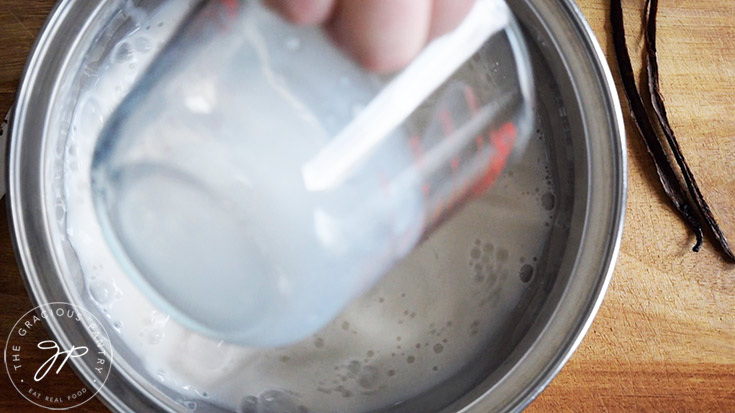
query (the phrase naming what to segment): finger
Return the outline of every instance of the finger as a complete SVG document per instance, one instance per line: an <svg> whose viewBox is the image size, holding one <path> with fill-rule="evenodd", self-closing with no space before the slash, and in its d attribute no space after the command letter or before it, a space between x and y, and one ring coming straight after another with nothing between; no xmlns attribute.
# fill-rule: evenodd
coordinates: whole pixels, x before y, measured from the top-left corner
<svg viewBox="0 0 735 413"><path fill-rule="evenodd" d="M432 7L432 0L342 0L338 4L334 13L331 30L335 40L369 70L385 73L402 68L421 50L427 41Z"/></svg>
<svg viewBox="0 0 735 413"><path fill-rule="evenodd" d="M266 0L266 4L280 13L289 20L297 24L310 25L321 24L329 19L334 8L336 0Z"/></svg>
<svg viewBox="0 0 735 413"><path fill-rule="evenodd" d="M475 0L434 0L431 22L429 33L429 39L436 38L451 31L459 25L469 12L474 4Z"/></svg>

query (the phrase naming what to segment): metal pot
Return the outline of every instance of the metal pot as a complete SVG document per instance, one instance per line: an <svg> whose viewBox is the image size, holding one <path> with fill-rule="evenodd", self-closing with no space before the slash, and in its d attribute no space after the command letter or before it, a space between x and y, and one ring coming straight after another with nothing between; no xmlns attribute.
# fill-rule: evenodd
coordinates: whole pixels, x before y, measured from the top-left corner
<svg viewBox="0 0 735 413"><path fill-rule="evenodd" d="M474 335L461 336L448 329L451 339L480 348L473 362L452 366L434 388L408 395L399 403L377 407L383 411L508 411L522 409L544 389L577 347L589 327L606 291L618 253L623 225L626 185L626 165L623 122L614 85L603 55L588 25L573 1L542 2L511 0L510 4L525 29L535 68L538 94L539 132L550 157L550 171L555 189L555 203L543 254L536 259L533 276L522 274L523 283L503 283L510 291L496 290L496 294L516 294L515 305L488 325L482 340ZM60 231L65 209L75 206L58 204L63 192L63 175L58 168L75 103L85 82L78 70L95 46L112 44L126 26L122 20L109 37L101 38L125 2L112 0L91 2L61 1L50 16L35 45L20 88L11 123L8 162L8 205L18 260L33 302L70 302L82 305L105 318L86 293L85 281L75 251ZM113 339L116 353L115 368L99 394L104 403L115 411L186 410L179 393L160 383L146 371L138 357L119 339ZM51 321L48 327L61 345L90 341L89 333L76 324ZM440 268L458 260L448 249L445 256L430 259L428 265ZM92 381L91 366L76 362L75 367L81 379ZM473 208L472 223L502 218L482 215L483 208ZM221 411L217 405L202 400L198 410ZM158 1L138 0L137 6L153 8Z"/></svg>

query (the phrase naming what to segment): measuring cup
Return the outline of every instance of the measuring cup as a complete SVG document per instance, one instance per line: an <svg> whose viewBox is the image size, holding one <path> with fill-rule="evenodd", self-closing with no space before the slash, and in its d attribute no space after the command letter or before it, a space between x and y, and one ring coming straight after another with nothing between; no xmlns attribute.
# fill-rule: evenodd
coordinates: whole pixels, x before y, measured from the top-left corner
<svg viewBox="0 0 735 413"><path fill-rule="evenodd" d="M514 147L522 146L532 124L530 65L518 27L503 0L479 0L459 28L433 41L407 68L392 76L377 76L363 70L339 50L319 28L295 27L253 1L211 0L195 10L112 115L99 138L92 163L92 189L99 220L110 246L126 272L153 302L183 325L210 336L251 346L280 346L300 340L324 326L467 200L483 192L500 172Z"/></svg>

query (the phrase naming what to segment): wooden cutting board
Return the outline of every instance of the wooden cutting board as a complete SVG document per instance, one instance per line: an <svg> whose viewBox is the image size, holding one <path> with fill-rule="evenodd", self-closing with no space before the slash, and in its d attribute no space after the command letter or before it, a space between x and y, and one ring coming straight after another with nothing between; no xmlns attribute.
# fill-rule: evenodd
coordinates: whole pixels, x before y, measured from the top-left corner
<svg viewBox="0 0 735 413"><path fill-rule="evenodd" d="M586 339L559 375L527 410L537 411L735 411L735 266L724 263L709 244L698 254L689 251L694 240L666 202L644 147L629 118L625 102L629 157L629 200L621 254L607 297ZM731 240L735 243L735 2L728 0L662 0L659 15L659 46L662 88L673 125L679 137L682 149ZM0 116L10 108L29 48L54 2L50 0L0 0ZM14 321L31 307L15 263L6 219L0 219L0 335L4 341ZM579 0L579 6L587 17L607 56L614 59L608 20L609 0ZM32 406L15 392L4 373L0 375L0 411L33 411ZM642 40L639 30L642 0L624 0L630 47L640 47ZM96 400L82 406L84 411L99 411L105 408ZM619 75L613 70L620 92Z"/></svg>
<svg viewBox="0 0 735 413"><path fill-rule="evenodd" d="M570 410L581 411L735 411L735 266L724 263L709 244L697 254L689 252L694 240L668 205L658 184L656 174L624 102L629 156L629 199L621 253L608 294L589 333L578 350L556 379L532 405L530 411ZM659 7L658 42L662 89L672 123L688 161L731 241L735 241L735 2L728 0L689 1L683 0L662 0ZM612 66L615 60L610 33L608 0L578 0ZM640 49L642 38L640 31L643 0L623 0L629 47ZM617 71L613 68L621 100L625 100ZM640 62L640 53L630 53Z"/></svg>

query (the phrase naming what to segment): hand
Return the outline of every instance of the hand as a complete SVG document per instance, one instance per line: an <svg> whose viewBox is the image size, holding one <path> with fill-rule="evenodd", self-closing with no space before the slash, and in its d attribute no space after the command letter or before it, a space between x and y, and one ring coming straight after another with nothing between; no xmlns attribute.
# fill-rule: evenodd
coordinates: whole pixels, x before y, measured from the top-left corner
<svg viewBox="0 0 735 413"><path fill-rule="evenodd" d="M417 55L430 40L454 29L463 19L472 7L474 0L265 0L268 4L294 23L309 25L323 24L338 44L369 70L382 73L390 72L403 68Z"/></svg>

